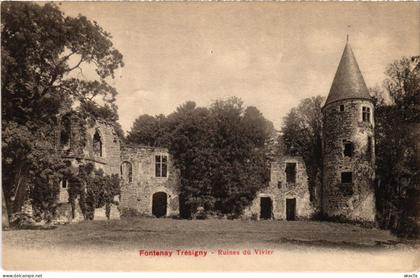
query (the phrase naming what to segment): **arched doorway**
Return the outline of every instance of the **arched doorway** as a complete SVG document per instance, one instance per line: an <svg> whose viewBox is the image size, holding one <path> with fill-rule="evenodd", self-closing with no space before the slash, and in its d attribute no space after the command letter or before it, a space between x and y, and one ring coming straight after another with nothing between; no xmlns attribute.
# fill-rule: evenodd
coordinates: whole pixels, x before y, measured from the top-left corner
<svg viewBox="0 0 420 278"><path fill-rule="evenodd" d="M260 200L260 219L271 219L272 217L272 201L270 197L261 197Z"/></svg>
<svg viewBox="0 0 420 278"><path fill-rule="evenodd" d="M167 194L164 192L157 192L153 194L152 207L152 214L158 218L164 216L166 216L167 208Z"/></svg>

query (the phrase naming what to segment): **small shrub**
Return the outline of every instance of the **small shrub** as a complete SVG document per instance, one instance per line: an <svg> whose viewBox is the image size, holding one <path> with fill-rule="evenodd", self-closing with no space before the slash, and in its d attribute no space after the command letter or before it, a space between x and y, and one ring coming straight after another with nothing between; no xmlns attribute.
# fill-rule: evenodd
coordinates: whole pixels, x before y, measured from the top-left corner
<svg viewBox="0 0 420 278"><path fill-rule="evenodd" d="M419 234L419 226L415 219L411 218L403 218L399 224L396 228L391 230L391 231L399 237L414 239L418 238Z"/></svg>
<svg viewBox="0 0 420 278"><path fill-rule="evenodd" d="M205 211L204 207L199 207L198 206L197 211L195 215L195 219L204 220L202 219L207 219L207 215Z"/></svg>
<svg viewBox="0 0 420 278"><path fill-rule="evenodd" d="M311 218L311 220L322 221L338 223L350 224L355 225L366 228L373 228L377 227L377 223L375 222L370 222L358 220L351 220L347 219L344 215L339 215L329 216L325 214L317 213L315 213Z"/></svg>
<svg viewBox="0 0 420 278"><path fill-rule="evenodd" d="M251 220L255 221L258 220L258 213L252 213L251 218Z"/></svg>
<svg viewBox="0 0 420 278"><path fill-rule="evenodd" d="M9 222L11 227L17 228L17 229L32 225L36 222L32 216L28 214L24 213L15 213L11 215Z"/></svg>
<svg viewBox="0 0 420 278"><path fill-rule="evenodd" d="M230 214L226 214L226 218L229 220L233 220L238 218L237 214L233 213L228 213Z"/></svg>

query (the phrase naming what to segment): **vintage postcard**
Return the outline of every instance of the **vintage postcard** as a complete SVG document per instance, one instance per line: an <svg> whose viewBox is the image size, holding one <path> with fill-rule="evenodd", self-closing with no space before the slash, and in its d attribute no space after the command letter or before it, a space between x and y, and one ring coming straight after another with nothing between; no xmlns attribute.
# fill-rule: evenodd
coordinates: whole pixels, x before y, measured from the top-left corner
<svg viewBox="0 0 420 278"><path fill-rule="evenodd" d="M419 237L420 90L420 3L310 2L28 2L1 2L2 220L2 267L4 271L46 271L263 272L399 272L414 278L420 266Z"/></svg>

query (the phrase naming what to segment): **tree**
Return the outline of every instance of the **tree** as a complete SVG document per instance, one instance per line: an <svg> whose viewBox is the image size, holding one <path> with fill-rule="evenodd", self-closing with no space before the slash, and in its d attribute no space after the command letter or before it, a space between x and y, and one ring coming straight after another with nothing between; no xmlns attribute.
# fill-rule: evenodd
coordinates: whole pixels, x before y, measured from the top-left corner
<svg viewBox="0 0 420 278"><path fill-rule="evenodd" d="M50 193L56 192L57 182L67 166L58 162L60 157L55 146L55 131L58 127L58 119L61 112L70 110L78 104L80 119L84 120L87 114L95 116L93 112L116 111L115 100L116 90L107 83L107 78L113 78L115 70L123 65L121 53L113 47L110 34L103 30L96 22L92 22L83 16L73 17L65 16L55 4L39 4L28 2L8 2L1 5L1 51L2 63L1 67L2 113L3 189L8 208L14 208L8 213L19 212L24 200L31 194L33 200L46 201L50 200ZM74 71L82 71L83 65L94 64L97 75L97 80L82 80L75 77ZM96 116L102 117L105 113L97 113ZM93 106L97 109L88 109ZM112 120L116 121L115 114ZM100 99L102 106L98 105Z"/></svg>
<svg viewBox="0 0 420 278"><path fill-rule="evenodd" d="M106 105L115 102L116 90L106 83L106 77L114 77L114 72L118 67L123 66L122 56L112 45L110 34L105 31L95 22L91 22L85 16L71 17L65 17L56 5L48 3L42 6L34 3L9 2L2 5L2 56L5 60L2 64L2 118L10 121L14 121L21 124L30 121L48 121L51 115L55 115L64 105L72 105L75 100L82 102L91 102L94 98L101 97ZM71 76L72 72L80 70L83 64L95 64L98 80L81 80ZM69 63L75 59L74 65Z"/></svg>
<svg viewBox="0 0 420 278"><path fill-rule="evenodd" d="M284 119L282 130L282 136L278 138L280 139L279 145L284 144L286 153L293 155L298 155L302 156L305 162L307 174L308 173L310 198L316 204L320 201L318 196L316 194L316 190L321 187L322 179L322 114L321 110L324 98L320 96L303 99L297 107L291 109Z"/></svg>
<svg viewBox="0 0 420 278"><path fill-rule="evenodd" d="M106 214L107 218L110 219L110 206L114 203L114 197L120 195L120 179L117 174L107 175L100 168L99 170L95 169L93 164L89 163L79 165L77 174L67 173L67 177L69 181L69 200L72 206L73 213L76 208L75 203L76 199L78 198L81 210L86 220L93 220L95 209L100 208L105 206Z"/></svg>
<svg viewBox="0 0 420 278"><path fill-rule="evenodd" d="M127 142L151 146L164 146L166 138L162 138L162 134L168 134L164 130L166 126L166 119L164 115L160 115L155 117L145 114L140 116L135 120L130 132L128 133L127 138Z"/></svg>
<svg viewBox="0 0 420 278"><path fill-rule="evenodd" d="M105 121L111 124L114 129L120 140L125 141L124 131L123 131L120 123L118 122L119 118L118 111L117 113L118 108L115 103L107 104L101 106L94 102L84 102L79 106L77 110L79 119L88 118L92 120L100 120Z"/></svg>
<svg viewBox="0 0 420 278"><path fill-rule="evenodd" d="M391 98L391 103L378 103L375 109L375 122L377 179L379 180L377 191L377 207L379 221L382 227L387 228L402 236L417 237L419 232L418 222L420 205L419 178L419 158L418 139L420 127L420 64L418 58L414 57L412 59L404 58L389 65L387 72L388 77L384 82L384 89L383 94L388 94Z"/></svg>

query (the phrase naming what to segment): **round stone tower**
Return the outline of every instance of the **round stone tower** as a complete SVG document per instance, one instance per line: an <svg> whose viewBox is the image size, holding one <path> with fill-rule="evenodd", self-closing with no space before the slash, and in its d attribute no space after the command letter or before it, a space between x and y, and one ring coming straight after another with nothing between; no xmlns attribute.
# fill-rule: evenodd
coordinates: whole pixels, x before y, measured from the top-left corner
<svg viewBox="0 0 420 278"><path fill-rule="evenodd" d="M340 217L341 219L373 222L375 218L374 167L375 162L374 139L374 105L349 43L347 42L344 50L326 102L322 109L323 115L323 177L322 200L322 212L329 217Z"/></svg>

